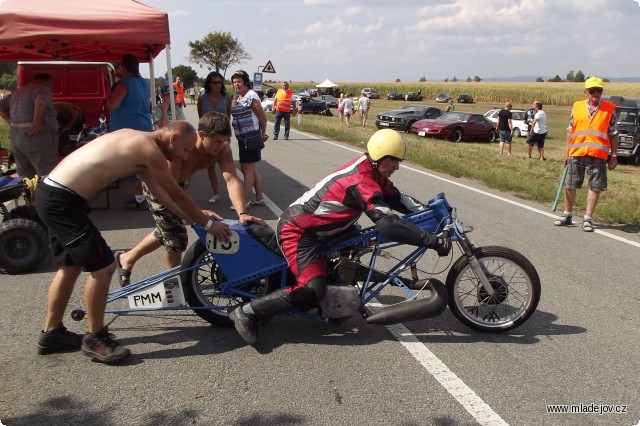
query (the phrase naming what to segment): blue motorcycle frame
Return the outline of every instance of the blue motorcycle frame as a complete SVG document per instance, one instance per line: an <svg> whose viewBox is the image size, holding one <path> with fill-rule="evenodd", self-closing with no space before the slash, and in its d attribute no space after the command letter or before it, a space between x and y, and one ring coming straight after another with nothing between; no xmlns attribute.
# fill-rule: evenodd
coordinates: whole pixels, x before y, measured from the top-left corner
<svg viewBox="0 0 640 426"><path fill-rule="evenodd" d="M509 248L498 246L475 247L444 194L440 193L425 204L426 209L405 215L404 219L426 231L442 235L457 244L462 254L449 269L444 285L418 265L428 249L422 247L414 247L388 240L373 226L358 230L324 243L324 250L327 260L328 294L317 307L296 314L335 325L358 312L368 323L390 324L423 319L441 314L448 306L457 319L469 327L480 331L499 332L510 330L522 324L534 313L540 298L541 286L536 269L525 256ZM182 265L109 293L108 302L133 297L160 283L179 278L186 306L109 310L105 312L118 314L132 311L190 309L205 320L215 325L233 326L227 314L237 306L294 282L285 259L274 244L275 238L271 229L255 225L245 226L236 221L226 221L232 233L231 242L223 243L197 225L192 226L199 238L186 251ZM406 300L376 309L371 306L390 287L400 288ZM383 270L375 269L380 260L394 258L392 266ZM84 308L72 311L72 318L79 320L84 317ZM255 235L256 227L268 232L264 235ZM391 255L397 251L403 252L398 258Z"/></svg>

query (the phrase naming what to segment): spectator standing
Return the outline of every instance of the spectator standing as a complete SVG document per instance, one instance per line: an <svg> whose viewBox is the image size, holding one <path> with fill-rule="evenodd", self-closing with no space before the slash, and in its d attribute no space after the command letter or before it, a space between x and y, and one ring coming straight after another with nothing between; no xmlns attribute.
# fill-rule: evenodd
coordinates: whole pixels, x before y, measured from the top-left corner
<svg viewBox="0 0 640 426"><path fill-rule="evenodd" d="M150 87L148 83L139 73L139 61L133 54L125 54L122 59L118 72L122 77L113 87L107 99L107 105L110 111L109 130L111 132L126 128L143 131L153 131L150 101L151 103ZM125 210L146 210L148 206L142 191L142 185L138 177L134 176L131 178L134 195L134 199L125 203Z"/></svg>
<svg viewBox="0 0 640 426"><path fill-rule="evenodd" d="M293 91L289 89L289 82L283 81L275 96L272 108L272 111L275 112L274 129L273 137L276 141L279 136L281 122L284 118L285 127L284 132L284 139L289 140L290 121Z"/></svg>
<svg viewBox="0 0 640 426"><path fill-rule="evenodd" d="M455 107L453 101L454 100L449 100L448 105L446 109L446 112L453 112L455 111Z"/></svg>
<svg viewBox="0 0 640 426"><path fill-rule="evenodd" d="M238 213L238 219L240 223L256 222L262 225L267 225L263 220L249 215L243 211L245 204L243 185L237 176L236 169L229 142L231 134L231 126L228 115L214 111L205 114L200 118L198 128L198 139L194 149L187 154L186 158L174 158L168 161L168 167L182 188L196 172L218 162L225 178L232 203ZM188 241L187 230L181 218L166 207L158 197L151 193L145 184L144 189L156 226L153 232L148 235L133 248L127 252L119 251L115 253L115 258L118 277L122 286L129 285L132 268L139 259L161 247L165 249L164 256L167 266L171 268L181 265L182 253L187 249Z"/></svg>
<svg viewBox="0 0 640 426"><path fill-rule="evenodd" d="M533 121L530 127L530 131L526 141L528 150L528 158L532 158L532 150L533 146L537 146L539 156L539 160L543 161L547 160L544 156L544 147L547 131L547 118L546 114L542 109L542 102L536 101L533 103L535 112Z"/></svg>
<svg viewBox="0 0 640 426"><path fill-rule="evenodd" d="M249 208L253 206L263 206L265 202L263 197L261 176L255 165L261 160L261 149L253 150L246 150L246 144L240 142L246 137L259 131L263 141L267 141L266 128L267 120L261 105L260 99L256 92L251 89L252 85L249 76L246 71L240 70L233 74L231 80L237 95L236 101L231 110L234 132L239 144L239 160L244 179L244 190L245 200L249 200L245 207ZM255 200L250 200L251 191L255 189Z"/></svg>
<svg viewBox="0 0 640 426"><path fill-rule="evenodd" d="M298 310L305 310L318 305L327 291L327 261L323 252L323 240L349 233L363 212L374 223L379 232L391 241L435 249L440 256L447 256L452 244L446 239L437 237L400 218L393 210L404 214L425 208L419 201L401 192L390 180L391 175L397 170L406 153L406 144L398 132L388 129L382 129L373 134L367 145L367 152L331 172L330 177L324 179L291 204L279 218L277 228L277 241L296 280L294 285L271 292L231 311L229 317L234 323L236 329L246 343L254 346L258 344L258 322L263 322L277 314Z"/></svg>
<svg viewBox="0 0 640 426"><path fill-rule="evenodd" d="M206 113L214 111L219 112L229 118L231 117L231 110L232 98L227 92L224 83L224 78L218 71L213 71L208 74L204 86L205 93L199 97L197 106L199 118L202 118ZM218 181L216 171L216 163L214 162L207 168L207 172L212 189L213 195L209 198L208 202L212 204L219 202L221 199L219 192Z"/></svg>
<svg viewBox="0 0 640 426"><path fill-rule="evenodd" d="M355 117L357 114L359 110L359 98L356 96L354 96L352 100L353 100L353 108L352 117Z"/></svg>
<svg viewBox="0 0 640 426"><path fill-rule="evenodd" d="M35 206L49 233L49 242L58 270L49 288L47 308L44 327L38 338L38 352L42 355L81 349L84 354L96 361L111 364L123 361L130 355L130 351L115 340L104 323L104 315L111 279L115 270L114 255L96 227L89 218L88 201L94 199L98 192L120 178L137 173L167 207L188 222L195 222L222 241L228 242L230 231L222 221L212 221L180 187L169 171L166 161L183 156L195 147L197 136L195 129L186 121L176 121L158 130L147 132L124 129L102 136L99 143L90 143L72 153L41 182L36 191ZM66 330L62 320L76 281L83 270L89 273L84 289L88 332L84 337Z"/></svg>
<svg viewBox="0 0 640 426"><path fill-rule="evenodd" d="M361 93L361 97L359 99L358 106L363 127L365 126L368 116L368 112L370 108L370 100L365 94L364 89Z"/></svg>
<svg viewBox="0 0 640 426"><path fill-rule="evenodd" d="M512 115L511 111L512 106L511 102L506 102L504 109L501 109L498 114L498 122L496 127L498 131L499 135L500 147L500 154L503 154L504 150L504 146L507 145L509 157L512 154L511 149L513 130Z"/></svg>
<svg viewBox="0 0 640 426"><path fill-rule="evenodd" d="M578 101L574 103L569 123L564 162L568 169L565 190L565 209L563 215L553 223L557 226L566 226L572 224L572 213L575 201L577 189L582 187L586 173L588 177L588 188L586 212L583 218L582 230L586 232L593 232L593 217L601 192L607 190L607 170L614 170L617 165L618 131L617 119L615 113L615 104L602 98L604 85L603 80L597 77L586 79L584 93L586 100Z"/></svg>
<svg viewBox="0 0 640 426"><path fill-rule="evenodd" d="M528 127L527 130L527 135L530 135L533 122L536 111L535 107L535 103L539 101L535 100L534 101L531 108L526 111L524 115L524 120Z"/></svg>
<svg viewBox="0 0 640 426"><path fill-rule="evenodd" d="M58 157L58 124L56 118L56 112L53 105L53 97L51 89L52 79L48 73L39 73L34 75L34 81L20 88L0 101L0 116L9 123L9 130L11 149L16 162L17 174L22 177L32 178L36 175L43 177L49 174L56 165Z"/></svg>
<svg viewBox="0 0 640 426"><path fill-rule="evenodd" d="M191 104L194 104L195 102L195 96L196 94L195 87L193 84L189 89L189 95L191 99Z"/></svg>
<svg viewBox="0 0 640 426"><path fill-rule="evenodd" d="M354 107L354 105L353 101L350 96L350 94L347 94L343 102L343 106L344 110L343 112L345 121L347 127L350 127L350 119L352 115Z"/></svg>
<svg viewBox="0 0 640 426"><path fill-rule="evenodd" d="M177 95L174 100L176 107L176 116L177 120L186 120L184 112L185 103L184 96L184 89L181 77L176 76L175 81L173 85L177 92Z"/></svg>
<svg viewBox="0 0 640 426"><path fill-rule="evenodd" d="M338 113L340 118L341 126L342 124L343 126L345 117L344 116L344 106L345 94L341 92L338 101Z"/></svg>

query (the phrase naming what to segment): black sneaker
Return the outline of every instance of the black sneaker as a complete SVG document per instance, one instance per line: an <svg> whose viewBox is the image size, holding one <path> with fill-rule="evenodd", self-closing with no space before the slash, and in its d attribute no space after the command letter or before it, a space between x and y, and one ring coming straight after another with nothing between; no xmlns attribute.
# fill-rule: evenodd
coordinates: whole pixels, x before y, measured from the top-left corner
<svg viewBox="0 0 640 426"><path fill-rule="evenodd" d="M274 140L278 140L278 135L276 134L274 134L273 138Z"/></svg>
<svg viewBox="0 0 640 426"><path fill-rule="evenodd" d="M258 342L257 329L258 326L255 315L249 315L242 310L242 306L240 306L229 313L229 317L234 323L235 328L240 335L245 341L248 344L252 346L256 346Z"/></svg>
<svg viewBox="0 0 640 426"><path fill-rule="evenodd" d="M114 336L108 332L108 328L106 326L95 333L89 333L84 336L82 340L82 351L86 356L91 357L94 361L109 364L114 364L122 361L130 356L130 350L122 345L113 338Z"/></svg>
<svg viewBox="0 0 640 426"><path fill-rule="evenodd" d="M131 211L141 211L148 210L149 208L146 199L141 202L136 201L138 200L133 199L125 203L124 210Z"/></svg>
<svg viewBox="0 0 640 426"><path fill-rule="evenodd" d="M57 328L47 332L41 331L38 341L38 352L40 355L44 355L62 352L75 351L80 349L82 342L82 336L78 334L68 331L62 324Z"/></svg>

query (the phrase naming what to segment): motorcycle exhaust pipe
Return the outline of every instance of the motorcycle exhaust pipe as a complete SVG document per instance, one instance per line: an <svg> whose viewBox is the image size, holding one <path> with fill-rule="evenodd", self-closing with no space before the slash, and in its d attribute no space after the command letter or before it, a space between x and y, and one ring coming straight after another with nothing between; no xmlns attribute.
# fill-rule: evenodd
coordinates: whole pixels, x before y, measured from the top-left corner
<svg viewBox="0 0 640 426"><path fill-rule="evenodd" d="M426 287L432 291L431 296L425 299L413 300L382 308L372 315L366 318L366 323L373 324L389 325L409 321L413 321L440 315L445 310L448 303L448 298L446 286L440 280L430 279L430 284Z"/></svg>

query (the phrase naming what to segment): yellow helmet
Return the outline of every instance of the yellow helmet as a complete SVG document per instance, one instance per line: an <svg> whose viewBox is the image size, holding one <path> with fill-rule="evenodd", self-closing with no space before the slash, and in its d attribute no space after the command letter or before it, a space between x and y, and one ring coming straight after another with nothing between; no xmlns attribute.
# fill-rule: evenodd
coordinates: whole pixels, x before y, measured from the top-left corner
<svg viewBox="0 0 640 426"><path fill-rule="evenodd" d="M400 160L404 160L406 152L406 143L397 131L389 129L383 129L375 132L368 141L367 148L368 154L372 161L376 162L386 156L391 156Z"/></svg>
<svg viewBox="0 0 640 426"><path fill-rule="evenodd" d="M597 77L589 77L585 82L585 89L596 88L603 88L603 81L601 78Z"/></svg>

